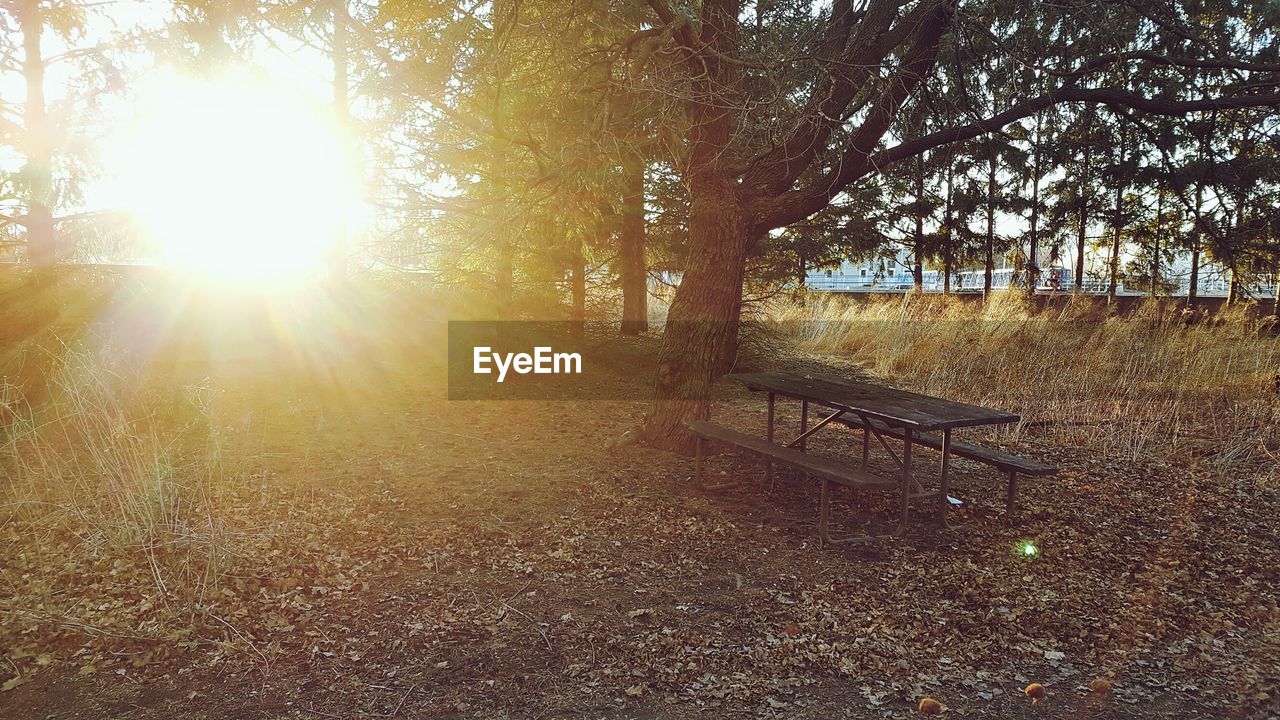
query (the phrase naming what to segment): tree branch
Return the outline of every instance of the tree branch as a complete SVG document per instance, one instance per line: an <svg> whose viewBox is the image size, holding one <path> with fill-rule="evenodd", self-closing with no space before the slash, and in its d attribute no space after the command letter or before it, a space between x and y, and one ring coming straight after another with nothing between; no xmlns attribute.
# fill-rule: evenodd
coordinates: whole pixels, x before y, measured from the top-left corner
<svg viewBox="0 0 1280 720"><path fill-rule="evenodd" d="M966 125L944 129L874 153L865 152L857 143L857 135L843 154L836 173L814 187L783 193L764 209L758 221L761 227L770 228L781 227L805 218L820 210L847 185L862 177L940 146L971 139L995 131L1013 122L1030 116L1052 105L1067 102L1079 102L1114 105L1134 109L1146 114L1177 117L1195 112L1280 106L1280 94L1255 95L1191 100L1171 100L1152 98L1121 90L1104 88L1083 88L1067 85L1045 94L1019 103L1000 113Z"/></svg>
<svg viewBox="0 0 1280 720"><path fill-rule="evenodd" d="M647 4L655 13L664 25L671 27L673 36L682 47L690 52L697 52L698 44L690 29L688 19L677 15L667 4L664 0L646 0Z"/></svg>
<svg viewBox="0 0 1280 720"><path fill-rule="evenodd" d="M839 53L826 77L813 88L798 122L785 141L753 159L744 174L744 182L769 195L777 194L790 187L826 146L830 136L846 117L846 110L891 52L905 41L909 33L919 30L931 15L948 2L921 2L911 12L894 24L900 9L900 3L875 1L868 7L857 26L857 32L849 39L854 11L851 2L834 4L826 43L839 44ZM824 51L835 52L829 45Z"/></svg>

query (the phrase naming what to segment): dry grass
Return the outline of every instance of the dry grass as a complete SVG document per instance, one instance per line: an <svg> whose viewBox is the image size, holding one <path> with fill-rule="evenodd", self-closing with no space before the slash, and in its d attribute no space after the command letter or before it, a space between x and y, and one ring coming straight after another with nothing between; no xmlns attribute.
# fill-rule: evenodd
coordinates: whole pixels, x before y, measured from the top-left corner
<svg viewBox="0 0 1280 720"><path fill-rule="evenodd" d="M212 391L203 385L185 385L172 392L134 371L117 371L106 360L110 353L65 350L52 369L44 401L33 409L18 386L0 382L0 466L7 481L0 487L4 521L20 522L37 531L74 533L84 554L141 555L150 566L158 589L204 590L218 579L221 542L216 508L221 476L222 437L210 419Z"/></svg>
<svg viewBox="0 0 1280 720"><path fill-rule="evenodd" d="M1072 302L1061 309L1036 311L1022 298L1009 293L985 305L927 297L857 304L834 297L809 298L806 303L778 302L767 312L800 351L851 358L887 382L927 393L1017 411L1024 419L1012 432L1043 431L1060 443L1087 444L1114 458L1204 459L1225 473L1246 467L1263 468L1270 486L1277 485L1278 403L1274 379L1280 370L1280 342L1241 310L1225 314L1212 323L1185 325L1178 315L1148 304L1125 316L1108 316L1095 301Z"/></svg>

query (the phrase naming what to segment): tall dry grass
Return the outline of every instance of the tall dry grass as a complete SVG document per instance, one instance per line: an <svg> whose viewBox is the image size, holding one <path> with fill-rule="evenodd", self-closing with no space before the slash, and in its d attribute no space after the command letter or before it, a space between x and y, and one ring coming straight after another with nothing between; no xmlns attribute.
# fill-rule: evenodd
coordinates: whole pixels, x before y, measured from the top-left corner
<svg viewBox="0 0 1280 720"><path fill-rule="evenodd" d="M102 352L65 350L53 365L40 404L32 406L22 388L7 381L0 382L0 524L21 523L28 533L71 534L83 556L143 557L160 590L203 591L216 582L224 555L222 525L217 509L222 475L222 436L211 419L212 390L202 384L167 388L135 371L115 370Z"/></svg>
<svg viewBox="0 0 1280 720"><path fill-rule="evenodd" d="M1186 324L1179 314L1149 302L1126 315L1111 315L1094 300L1075 301L1059 309L1039 311L1020 294L1006 293L985 304L925 296L861 303L828 296L774 302L765 312L789 343L801 351L850 359L888 383L934 395L1010 410L1024 418L1011 431L1018 435L1033 432L1055 442L1086 445L1109 457L1197 458L1224 472L1259 468L1274 487L1280 462L1280 399L1276 392L1276 377L1280 370L1280 340L1241 309L1221 314L1213 323Z"/></svg>

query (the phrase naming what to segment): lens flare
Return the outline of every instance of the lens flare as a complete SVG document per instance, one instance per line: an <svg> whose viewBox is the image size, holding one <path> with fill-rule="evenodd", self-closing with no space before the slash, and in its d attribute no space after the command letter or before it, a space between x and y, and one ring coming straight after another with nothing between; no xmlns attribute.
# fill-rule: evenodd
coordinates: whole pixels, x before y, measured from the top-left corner
<svg viewBox="0 0 1280 720"><path fill-rule="evenodd" d="M102 155L112 179L113 202L143 221L157 262L206 275L265 284L323 273L338 233L353 210L357 196L348 139L343 136L324 105L312 105L278 87L247 77L230 76L214 82L168 75L138 89L137 115L113 135Z"/></svg>

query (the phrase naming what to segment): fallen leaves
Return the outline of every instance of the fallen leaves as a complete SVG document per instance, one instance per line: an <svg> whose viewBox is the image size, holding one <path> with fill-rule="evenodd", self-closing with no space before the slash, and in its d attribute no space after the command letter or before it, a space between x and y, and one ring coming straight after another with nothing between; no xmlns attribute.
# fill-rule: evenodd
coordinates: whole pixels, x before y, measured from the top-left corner
<svg viewBox="0 0 1280 720"><path fill-rule="evenodd" d="M90 682L201 671L280 678L294 672L350 682L439 688L405 702L415 715L433 716L413 703L434 703L439 715L464 702L493 717L512 713L540 691L553 689L569 702L688 703L716 716L732 709L801 717L815 689L838 687L842 702L888 714L925 710L921 697L948 697L947 712L1007 702L1019 693L1054 706L1070 687L1078 698L1111 696L1084 683L1121 662L1127 674L1114 702L1140 702L1158 692L1220 705L1269 701L1269 670L1257 638L1276 610L1265 583L1266 553L1258 551L1276 525L1254 495L1178 469L1097 460L1061 449L1076 476L1026 484L1028 517L1012 529L982 499L1001 497L998 478L956 467L974 497L968 531L955 537L935 536L927 526L873 558L811 545L812 487L787 481L765 499L752 487L728 498L705 498L670 481L687 470L687 460L628 447L607 458L589 448L594 424L585 423L585 442L550 457L531 431L477 463L467 442L393 488L373 483L376 472L360 469L351 488L283 490L277 477L264 474L262 495L248 494L218 535L220 573L203 594L183 596L175 565L160 565L170 592L160 592L145 553L95 542L92 528L30 544L36 528L0 527L0 538L26 555L6 560L6 577L17 579L2 607L41 608L38 618L5 614L0 641L23 679L56 667ZM516 422L540 422L532 404L515 417L504 407L460 430L485 438ZM1027 534L1044 539L1054 550L1032 560L1009 551ZM840 491L835 515L841 517L881 501ZM341 445L319 465L341 467L356 450ZM394 431L414 435L404 446L420 454L425 424ZM1034 685L1055 687L1054 699L1028 692ZM399 458L383 448L376 465ZM342 694L324 685L313 698ZM428 422L465 424L442 415ZM570 426L569 414L547 426ZM1213 522L1230 514L1239 526ZM736 475L758 470L743 462ZM1090 492L1068 492L1087 481ZM507 495L520 492L517 511Z"/></svg>
<svg viewBox="0 0 1280 720"><path fill-rule="evenodd" d="M1045 687L1039 683L1031 683L1024 690L1025 695L1031 699L1033 706L1041 700L1045 698L1047 693Z"/></svg>

